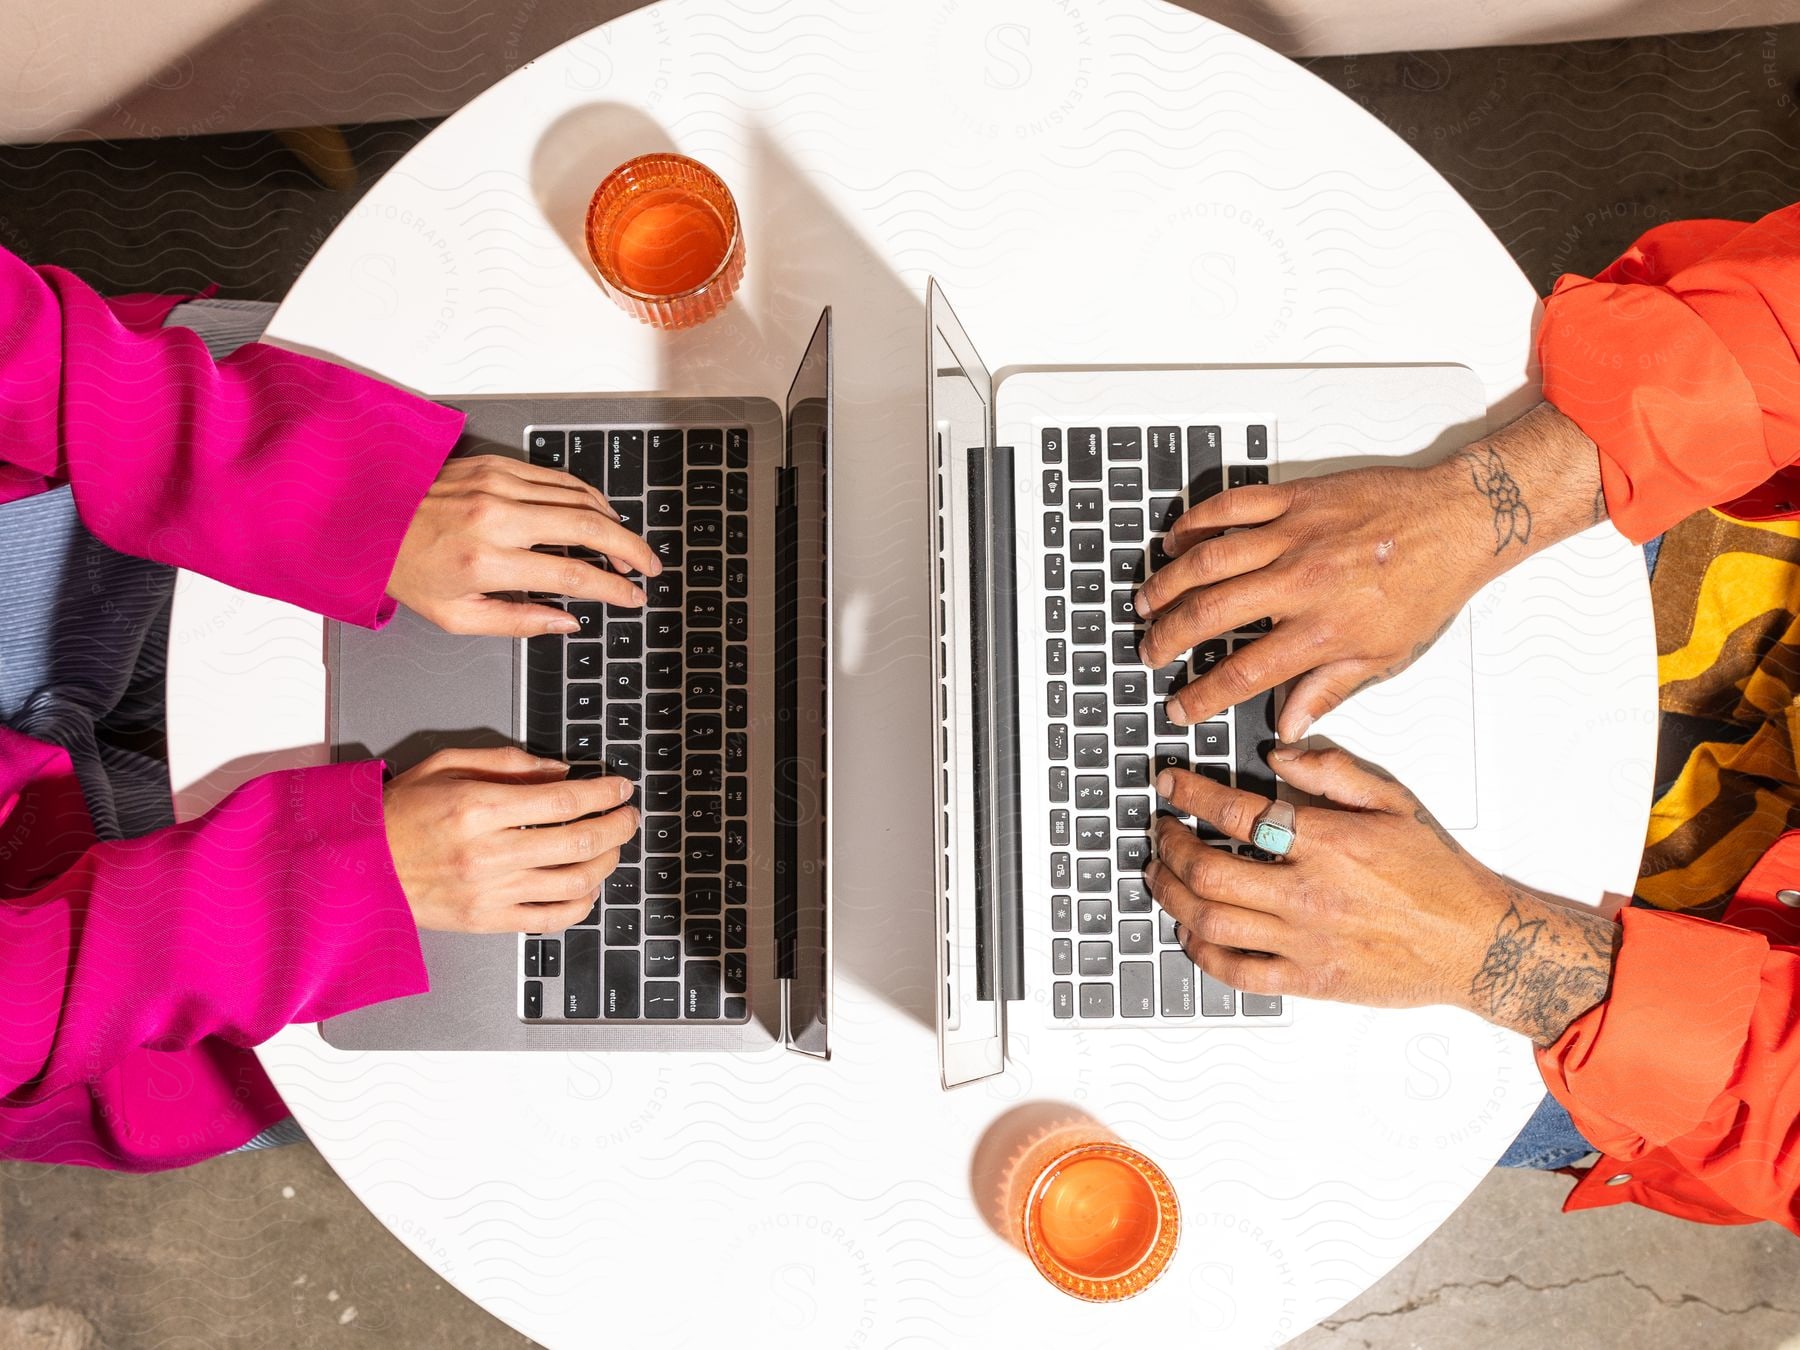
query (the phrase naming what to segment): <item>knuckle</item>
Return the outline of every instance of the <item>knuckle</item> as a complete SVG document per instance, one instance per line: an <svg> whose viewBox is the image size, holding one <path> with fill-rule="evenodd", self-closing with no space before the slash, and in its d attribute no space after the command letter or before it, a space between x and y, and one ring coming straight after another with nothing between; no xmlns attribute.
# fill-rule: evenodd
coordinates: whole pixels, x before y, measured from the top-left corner
<svg viewBox="0 0 1800 1350"><path fill-rule="evenodd" d="M598 841L594 832L588 829L580 829L571 834L568 843L568 856L573 861L584 861L593 858L598 850Z"/></svg>
<svg viewBox="0 0 1800 1350"><path fill-rule="evenodd" d="M549 794L546 806L556 819L571 820L581 813L576 791L565 785L559 785Z"/></svg>
<svg viewBox="0 0 1800 1350"><path fill-rule="evenodd" d="M1246 649L1217 669L1212 676L1217 689L1228 696L1228 701L1234 703L1242 701L1260 690L1262 674L1261 661L1251 657Z"/></svg>
<svg viewBox="0 0 1800 1350"><path fill-rule="evenodd" d="M564 594L574 594L593 579L597 569L573 559L562 562L557 569L557 585Z"/></svg>

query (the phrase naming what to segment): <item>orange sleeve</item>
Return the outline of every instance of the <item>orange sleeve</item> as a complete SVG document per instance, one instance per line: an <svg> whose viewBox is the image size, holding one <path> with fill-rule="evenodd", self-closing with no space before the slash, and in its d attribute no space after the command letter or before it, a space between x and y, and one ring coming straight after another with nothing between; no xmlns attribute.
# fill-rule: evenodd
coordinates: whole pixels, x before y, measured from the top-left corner
<svg viewBox="0 0 1800 1350"><path fill-rule="evenodd" d="M1781 209L1749 225L1726 221L1682 221L1653 229L1596 278L1561 276L1547 302L1538 344L1545 396L1597 443L1609 513L1619 529L1638 542L1653 537L1697 509L1733 502L1800 458L1800 204Z"/></svg>
<svg viewBox="0 0 1800 1350"><path fill-rule="evenodd" d="M1652 1150L1743 1215L1800 1229L1800 1138L1791 1138L1800 1119L1800 948L1773 946L1759 933L1678 914L1633 907L1621 912L1622 933L1610 996L1536 1056L1547 1085L1588 1140L1609 1158L1631 1163Z"/></svg>

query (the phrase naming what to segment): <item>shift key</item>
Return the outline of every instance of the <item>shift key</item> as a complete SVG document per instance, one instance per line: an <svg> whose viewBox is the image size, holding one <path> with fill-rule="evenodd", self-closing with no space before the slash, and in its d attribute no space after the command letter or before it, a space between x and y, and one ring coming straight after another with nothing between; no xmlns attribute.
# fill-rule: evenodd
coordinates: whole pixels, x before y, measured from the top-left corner
<svg viewBox="0 0 1800 1350"><path fill-rule="evenodd" d="M609 950L605 955L605 996L606 1016L610 1019L638 1019L641 1015L640 991L641 987L640 953L634 950Z"/></svg>
<svg viewBox="0 0 1800 1350"><path fill-rule="evenodd" d="M594 1019L600 1016L599 986L600 982L600 935L597 929L577 929L567 930L564 940L564 972L563 983L564 1015L571 1019Z"/></svg>

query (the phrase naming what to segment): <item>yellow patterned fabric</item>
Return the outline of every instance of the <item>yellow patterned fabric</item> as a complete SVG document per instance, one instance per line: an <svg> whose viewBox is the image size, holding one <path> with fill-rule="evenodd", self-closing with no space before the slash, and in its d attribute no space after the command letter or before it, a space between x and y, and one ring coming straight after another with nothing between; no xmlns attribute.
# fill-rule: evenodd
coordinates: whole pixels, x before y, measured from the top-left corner
<svg viewBox="0 0 1800 1350"><path fill-rule="evenodd" d="M1652 586L1658 639L1661 712L1713 723L1718 739L1704 739L1692 750L1677 780L1653 806L1638 887L1639 896L1656 907L1717 916L1763 851L1785 830L1800 827L1800 778L1795 759L1800 692L1800 522L1746 523L1707 511L1684 521L1665 535Z"/></svg>

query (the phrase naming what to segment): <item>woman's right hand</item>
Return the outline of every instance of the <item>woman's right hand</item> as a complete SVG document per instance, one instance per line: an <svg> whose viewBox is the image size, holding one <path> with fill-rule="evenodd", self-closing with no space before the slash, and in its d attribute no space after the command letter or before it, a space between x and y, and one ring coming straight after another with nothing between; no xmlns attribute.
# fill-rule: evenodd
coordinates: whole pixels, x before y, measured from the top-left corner
<svg viewBox="0 0 1800 1350"><path fill-rule="evenodd" d="M386 833L397 876L421 929L488 933L554 931L578 923L592 907L602 884L618 864L621 848L638 830L639 812L625 805L633 785L617 777L568 780L569 766L513 748L441 751L392 779L383 789Z"/></svg>

